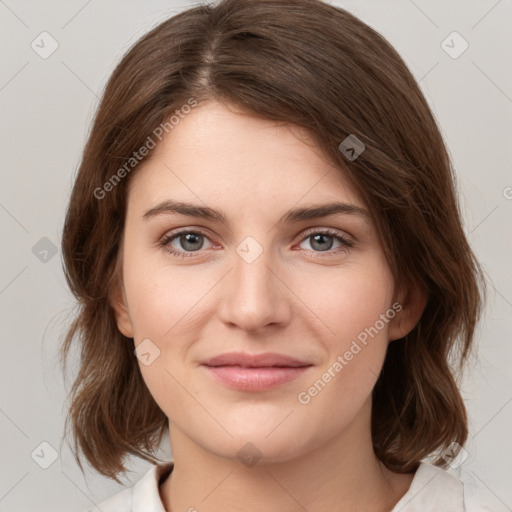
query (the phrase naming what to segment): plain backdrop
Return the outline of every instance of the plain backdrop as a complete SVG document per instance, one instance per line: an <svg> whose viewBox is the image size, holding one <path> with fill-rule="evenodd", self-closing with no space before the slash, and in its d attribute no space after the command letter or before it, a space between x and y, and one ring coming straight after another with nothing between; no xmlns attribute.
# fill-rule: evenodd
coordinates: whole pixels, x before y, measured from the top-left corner
<svg viewBox="0 0 512 512"><path fill-rule="evenodd" d="M0 439L0 512L82 511L124 488L87 468L83 476L62 433L71 378L65 381L58 364L57 349L74 303L63 276L59 243L69 194L98 99L113 68L130 45L159 22L194 4L182 1L0 0L0 106L1 110L0 201L1 264L0 269L1 352ZM482 486L497 511L512 509L512 446L509 439L512 429L511 324L512 302L511 262L512 178L512 67L510 57L512 50L512 2L508 0L449 1L403 0L330 2L346 8L385 36L404 58L421 87L439 123L457 173L466 230L489 279L489 300L477 337L479 355L462 382L470 418L470 437L466 446L469 456L460 469L462 476L471 474ZM138 480L151 466L144 461L132 460L126 486ZM170 456L167 438L161 450L162 459Z"/></svg>

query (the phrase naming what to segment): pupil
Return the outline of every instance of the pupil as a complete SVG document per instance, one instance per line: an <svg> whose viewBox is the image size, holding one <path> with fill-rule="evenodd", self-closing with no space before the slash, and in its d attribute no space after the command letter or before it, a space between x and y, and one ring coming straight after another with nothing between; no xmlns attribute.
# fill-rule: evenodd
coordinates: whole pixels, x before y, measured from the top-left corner
<svg viewBox="0 0 512 512"><path fill-rule="evenodd" d="M189 250L196 250L198 247L199 235L192 233L190 233L183 236L182 238L182 242L184 237L185 242L183 243L182 244L183 248Z"/></svg>
<svg viewBox="0 0 512 512"><path fill-rule="evenodd" d="M331 248L332 244L332 238L328 235L323 234L313 235L313 241L312 245L314 248L314 244L316 244L320 242L319 246L317 248L321 251L327 250ZM330 243L327 243L327 247L325 243L325 242L327 238L331 238ZM322 239L324 243L322 245Z"/></svg>

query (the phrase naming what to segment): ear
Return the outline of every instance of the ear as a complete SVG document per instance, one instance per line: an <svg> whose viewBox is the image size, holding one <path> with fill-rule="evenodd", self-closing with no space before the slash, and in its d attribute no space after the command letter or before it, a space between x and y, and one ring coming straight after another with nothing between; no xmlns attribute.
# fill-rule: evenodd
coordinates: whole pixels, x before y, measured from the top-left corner
<svg viewBox="0 0 512 512"><path fill-rule="evenodd" d="M118 282L111 297L111 304L114 310L117 325L120 332L125 336L129 338L134 338L133 328L127 304L126 295L122 283Z"/></svg>
<svg viewBox="0 0 512 512"><path fill-rule="evenodd" d="M427 303L428 296L427 291L417 285L406 292L403 291L398 294L397 303L401 305L401 309L397 310L397 314L390 323L388 332L390 341L402 338L408 334L415 327L419 321Z"/></svg>

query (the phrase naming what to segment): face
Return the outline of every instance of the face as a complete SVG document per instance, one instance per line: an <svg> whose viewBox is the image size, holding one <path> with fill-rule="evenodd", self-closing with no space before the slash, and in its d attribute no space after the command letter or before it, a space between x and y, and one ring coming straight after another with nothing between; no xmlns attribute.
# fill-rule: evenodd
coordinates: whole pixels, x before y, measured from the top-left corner
<svg viewBox="0 0 512 512"><path fill-rule="evenodd" d="M133 176L130 185L123 243L123 287L115 308L119 329L134 340L139 356L139 366L150 393L169 419L171 432L180 432L206 451L232 458L249 441L267 461L282 461L304 454L358 426L359 431L369 432L370 396L385 357L388 341L404 334L397 332L396 321L401 307L394 301L394 283L373 225L361 201L341 171L328 163L298 127L284 126L232 110L215 102L202 103L182 120ZM335 211L312 211L336 203Z"/></svg>

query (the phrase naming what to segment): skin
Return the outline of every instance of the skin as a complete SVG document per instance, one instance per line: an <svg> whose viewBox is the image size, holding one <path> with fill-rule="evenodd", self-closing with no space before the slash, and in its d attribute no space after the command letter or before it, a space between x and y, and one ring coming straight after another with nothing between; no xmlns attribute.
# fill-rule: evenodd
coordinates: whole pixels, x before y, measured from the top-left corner
<svg viewBox="0 0 512 512"><path fill-rule="evenodd" d="M138 345L148 338L161 352L148 366L138 362L148 389L169 420L171 446L176 467L159 489L166 511L187 511L193 507L201 512L240 511L280 510L286 512L339 510L389 512L410 486L413 474L395 474L383 466L373 452L370 428L371 394L391 340L402 337L416 325L425 304L424 297L409 289L411 300L306 405L298 401L298 393L308 390L349 347L361 332L372 325L403 296L398 292L371 219L351 212L281 224L277 221L290 209L337 201L365 207L342 172L326 161L301 128L261 119L213 101L200 104L173 129L131 178L122 250L122 278L114 306L119 330ZM230 351L283 353L307 361L313 365L298 378L270 391L254 392L236 391L214 380L200 364L205 359ZM230 226L215 220L168 212L143 219L144 213L169 198L223 210ZM193 240L195 251L179 236L166 246L187 255L184 259L170 254L158 241L181 229L201 231L206 237ZM237 253L237 247L250 235L264 251L250 264ZM236 453L250 441L262 456L252 468L241 463ZM329 234L321 246L312 237L328 228L352 242L350 248Z"/></svg>

